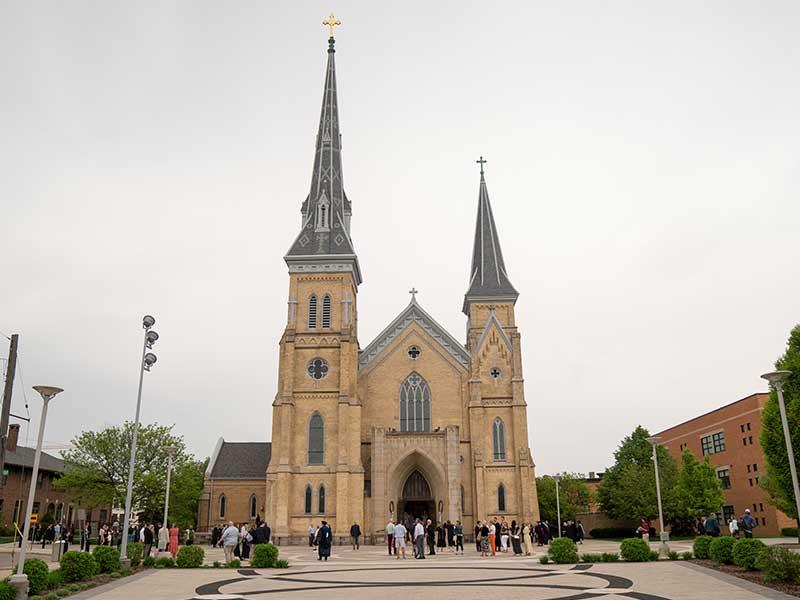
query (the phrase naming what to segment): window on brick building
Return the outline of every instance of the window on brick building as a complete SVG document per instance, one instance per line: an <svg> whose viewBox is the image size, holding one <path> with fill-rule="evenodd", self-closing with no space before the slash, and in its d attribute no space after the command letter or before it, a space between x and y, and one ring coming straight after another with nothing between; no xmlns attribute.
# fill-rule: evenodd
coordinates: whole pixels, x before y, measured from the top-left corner
<svg viewBox="0 0 800 600"><path fill-rule="evenodd" d="M506 507L505 488L502 482L498 487L497 493L498 497L498 512L506 512Z"/></svg>
<svg viewBox="0 0 800 600"><path fill-rule="evenodd" d="M743 445L747 446L747 438L742 438Z"/></svg>
<svg viewBox="0 0 800 600"><path fill-rule="evenodd" d="M751 471L751 465L747 465L747 472L750 473Z"/></svg>
<svg viewBox="0 0 800 600"><path fill-rule="evenodd" d="M762 525L765 526L766 526L766 518L763 518L762 516Z"/></svg>
<svg viewBox="0 0 800 600"><path fill-rule="evenodd" d="M324 458L324 424L321 415L316 411L312 416L309 422L308 447L308 464L323 464Z"/></svg>
<svg viewBox="0 0 800 600"><path fill-rule="evenodd" d="M751 423L748 422L747 425L747 431L750 431L751 429Z"/></svg>
<svg viewBox="0 0 800 600"><path fill-rule="evenodd" d="M250 519L255 519L257 515L257 498L255 494L251 494L249 503L250 511Z"/></svg>
<svg viewBox="0 0 800 600"><path fill-rule="evenodd" d="M741 426L740 424L740 429L743 434L745 431L745 426L743 423Z"/></svg>
<svg viewBox="0 0 800 600"><path fill-rule="evenodd" d="M226 498L224 494L222 494L219 498L218 508L219 510L219 517L221 518L225 518L226 514Z"/></svg>
<svg viewBox="0 0 800 600"><path fill-rule="evenodd" d="M759 484L759 477L756 477L755 479L755 483L758 484Z"/></svg>
<svg viewBox="0 0 800 600"><path fill-rule="evenodd" d="M753 444L753 440L752 436L748 436L748 441L749 445L751 445Z"/></svg>
<svg viewBox="0 0 800 600"><path fill-rule="evenodd" d="M723 489L730 489L731 486L729 473L729 469L720 469L717 471L717 475L720 480L721 485Z"/></svg>
<svg viewBox="0 0 800 600"><path fill-rule="evenodd" d="M735 515L735 510L733 505L723 505L723 518L725 523L729 523L733 519Z"/></svg>
<svg viewBox="0 0 800 600"><path fill-rule="evenodd" d="M706 455L718 453L725 451L725 447L724 432L717 432L701 438L701 445L703 454Z"/></svg>
<svg viewBox="0 0 800 600"><path fill-rule="evenodd" d="M758 471L758 466L755 462L753 465L753 471Z"/></svg>
<svg viewBox="0 0 800 600"><path fill-rule="evenodd" d="M757 507L756 503L753 503L753 511L755 512L757 511Z"/></svg>
<svg viewBox="0 0 800 600"><path fill-rule="evenodd" d="M754 486L753 485L753 479L751 478L748 480L749 482L750 487Z"/></svg>
<svg viewBox="0 0 800 600"><path fill-rule="evenodd" d="M760 511L764 512L762 511L764 510L763 508L763 503L759 503Z"/></svg>

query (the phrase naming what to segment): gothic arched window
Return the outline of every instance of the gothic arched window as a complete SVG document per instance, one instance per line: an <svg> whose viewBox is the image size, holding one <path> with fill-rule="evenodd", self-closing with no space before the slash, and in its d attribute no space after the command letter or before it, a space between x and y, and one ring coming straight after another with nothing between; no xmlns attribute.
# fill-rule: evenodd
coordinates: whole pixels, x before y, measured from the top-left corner
<svg viewBox="0 0 800 600"><path fill-rule="evenodd" d="M323 514L325 513L325 489L323 485L320 485L319 489L318 498L318 513Z"/></svg>
<svg viewBox="0 0 800 600"><path fill-rule="evenodd" d="M460 488L461 513L462 517L465 512L466 507L465 506L465 490L463 486L463 484Z"/></svg>
<svg viewBox="0 0 800 600"><path fill-rule="evenodd" d="M502 461L506 459L505 448L505 440L504 423L498 416L493 423L493 433L492 437L493 441L493 457L494 461Z"/></svg>
<svg viewBox="0 0 800 600"><path fill-rule="evenodd" d="M251 494L249 502L250 515L250 519L255 519L257 515L257 498L255 494Z"/></svg>
<svg viewBox="0 0 800 600"><path fill-rule="evenodd" d="M331 298L329 294L326 294L323 299L322 308L322 328L331 328Z"/></svg>
<svg viewBox="0 0 800 600"><path fill-rule="evenodd" d="M218 504L219 512L219 517L221 518L225 518L226 514L226 498L224 494L222 494L219 498Z"/></svg>
<svg viewBox="0 0 800 600"><path fill-rule="evenodd" d="M424 379L417 373L413 373L401 384L400 395L400 428L402 432L429 432L431 427L430 402L431 397L428 385Z"/></svg>
<svg viewBox="0 0 800 600"><path fill-rule="evenodd" d="M324 424L321 415L316 411L312 416L309 422L308 445L308 464L323 464L324 452Z"/></svg>
<svg viewBox="0 0 800 600"><path fill-rule="evenodd" d="M310 484L305 487L304 506L304 510L305 514L311 514L312 510L312 489Z"/></svg>
<svg viewBox="0 0 800 600"><path fill-rule="evenodd" d="M317 326L317 299L316 295L312 294L309 298L308 307L308 329L315 329Z"/></svg>
<svg viewBox="0 0 800 600"><path fill-rule="evenodd" d="M498 487L497 491L498 503L498 512L506 512L506 505L505 488L502 482Z"/></svg>

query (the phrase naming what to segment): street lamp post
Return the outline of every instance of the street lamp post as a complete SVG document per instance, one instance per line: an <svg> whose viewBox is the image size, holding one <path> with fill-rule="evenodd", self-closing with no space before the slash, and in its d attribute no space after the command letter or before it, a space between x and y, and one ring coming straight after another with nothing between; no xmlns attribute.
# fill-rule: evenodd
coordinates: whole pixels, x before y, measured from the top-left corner
<svg viewBox="0 0 800 600"><path fill-rule="evenodd" d="M168 516L169 498L171 475L173 461L173 457L177 448L173 446L166 446L161 449L167 454L167 468L166 489L164 513L163 524L164 529L168 527Z"/></svg>
<svg viewBox="0 0 800 600"><path fill-rule="evenodd" d="M798 478L794 454L787 417L783 393L783 382L793 373L790 371L781 370L763 374L761 377L766 380L775 387L778 399L785 441L791 474L796 507L798 512L798 519L800 519L800 485L798 485ZM798 538L800 542L800 532Z"/></svg>
<svg viewBox="0 0 800 600"><path fill-rule="evenodd" d="M158 358L152 353L147 352L159 338L158 334L151 329L155 323L155 318L147 314L143 319L143 327L145 331L139 382L134 426L132 436L127 486L123 527L121 539L120 554L124 565L131 566L127 555L128 533L130 525L130 516L132 500L132 492L140 414L144 370L149 371Z"/></svg>
<svg viewBox="0 0 800 600"><path fill-rule="evenodd" d="M562 531L560 512L559 484L561 478L560 474L556 474L554 477L556 488L557 515L558 535L559 539L562 535Z"/></svg>
<svg viewBox="0 0 800 600"><path fill-rule="evenodd" d="M17 590L17 600L26 600L28 596L28 582L27 575L23 574L27 542L30 531L31 521L31 510L34 502L46 420L49 402L59 393L63 391L62 388L47 386L34 386L33 388L42 396L43 404L40 421L30 486L27 503L25 508L26 514L22 542L19 555L17 574L11 576L11 583Z"/></svg>
<svg viewBox="0 0 800 600"><path fill-rule="evenodd" d="M657 449L660 438L655 435L646 439L652 444L653 452L652 459L654 464L657 498L659 514L660 536L661 543L659 549L659 555L665 557L669 554L669 548L667 544L669 536L664 527L663 511L660 487L660 479L658 466Z"/></svg>

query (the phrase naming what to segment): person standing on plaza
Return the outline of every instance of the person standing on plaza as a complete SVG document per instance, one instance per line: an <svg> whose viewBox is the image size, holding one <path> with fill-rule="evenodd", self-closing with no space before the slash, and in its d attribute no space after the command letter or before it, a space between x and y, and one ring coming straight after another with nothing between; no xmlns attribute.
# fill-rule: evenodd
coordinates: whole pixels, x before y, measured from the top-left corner
<svg viewBox="0 0 800 600"><path fill-rule="evenodd" d="M390 557L393 553L393 549L395 556L397 553L397 546L395 540L395 533L396 527L394 523L394 519L393 518L389 520L386 526L386 530L388 551ZM403 527L403 536L405 536L405 527ZM405 537L403 537L403 542L405 542ZM402 523L398 523L398 525L402 525ZM403 548L405 548L405 544L403 544ZM406 553L403 551L404 555Z"/></svg>
<svg viewBox="0 0 800 600"><path fill-rule="evenodd" d="M429 518L427 521L427 525L426 529L428 548L429 550L428 555L436 555L435 546L435 537L436 531L431 519Z"/></svg>
<svg viewBox="0 0 800 600"><path fill-rule="evenodd" d="M308 536L308 544L309 548L313 548L316 536L316 529L313 524L309 524L307 532Z"/></svg>
<svg viewBox="0 0 800 600"><path fill-rule="evenodd" d="M179 537L180 531L177 524L173 523L172 528L169 529L169 540L168 549L174 560L177 554L179 542Z"/></svg>
<svg viewBox="0 0 800 600"><path fill-rule="evenodd" d="M522 527L522 542L524 547L524 551L526 556L530 556L533 550L532 531L532 523L525 523Z"/></svg>
<svg viewBox="0 0 800 600"><path fill-rule="evenodd" d="M332 537L332 533L327 521L322 520L320 527L317 532L317 541L319 557L318 560L323 560L327 561L331 554Z"/></svg>
<svg viewBox="0 0 800 600"><path fill-rule="evenodd" d="M425 559L425 529L420 519L417 519L414 528L414 533L413 535L414 539L416 559Z"/></svg>
<svg viewBox="0 0 800 600"><path fill-rule="evenodd" d="M239 531L235 526L233 522L229 521L227 527L223 530L220 538L220 542L223 548L225 557L225 564L229 564L233 559L234 550L238 544L239 540ZM159 531L159 539L161 537Z"/></svg>
<svg viewBox="0 0 800 600"><path fill-rule="evenodd" d="M732 517L729 523L729 531L732 537L739 540L740 532L738 522L736 517Z"/></svg>
<svg viewBox="0 0 800 600"><path fill-rule="evenodd" d="M711 513L708 517L705 522L705 534L714 537L719 537L721 530L717 519L715 514ZM748 537L747 534L744 536Z"/></svg>
<svg viewBox="0 0 800 600"><path fill-rule="evenodd" d="M394 552L397 559L399 559L398 548L402 554L402 558L406 559L406 554L405 550L406 546L406 536L407 532L405 527L401 522L396 525L395 526L391 520L387 526L387 536L389 539L389 554L391 557L392 551L392 544L394 544ZM389 530L389 525L392 525L392 532L390 537Z"/></svg>
<svg viewBox="0 0 800 600"><path fill-rule="evenodd" d="M649 543L650 531L650 525L649 521L646 517L642 517L640 526L637 528L637 532L640 536L645 542Z"/></svg>
<svg viewBox="0 0 800 600"><path fill-rule="evenodd" d="M479 522L480 527L479 531L480 549L480 555L484 557L488 556L488 553L493 542L491 538L491 531L493 531L492 525L488 521Z"/></svg>
<svg viewBox="0 0 800 600"><path fill-rule="evenodd" d="M357 522L354 522L350 529L350 534L352 542L353 550L357 550L360 548L359 544L359 540L361 535L361 531L360 527Z"/></svg>
<svg viewBox="0 0 800 600"><path fill-rule="evenodd" d="M739 529L744 532L744 538L753 538L753 531L757 526L757 521L752 517L750 509L746 509L744 514L740 520Z"/></svg>
<svg viewBox="0 0 800 600"><path fill-rule="evenodd" d="M142 530L142 541L144 545L143 550L143 559L149 557L150 555L154 540L154 535L152 525L145 524Z"/></svg>
<svg viewBox="0 0 800 600"><path fill-rule="evenodd" d="M240 530L240 542L241 546L240 553L240 558L244 560L249 559L250 551L250 546L253 538L249 531L246 523L242 523Z"/></svg>
<svg viewBox="0 0 800 600"><path fill-rule="evenodd" d="M503 518L500 524L501 544L501 551L507 554L509 546L509 528L508 524L505 520L505 518Z"/></svg>
<svg viewBox="0 0 800 600"><path fill-rule="evenodd" d="M463 538L463 526L460 520L458 519L453 527L453 532L455 544L455 549L456 555L460 551L461 555L465 554L464 553Z"/></svg>
<svg viewBox="0 0 800 600"><path fill-rule="evenodd" d="M474 530L474 538L476 545L476 550L479 554L481 551L481 530L482 524L480 520L476 522Z"/></svg>
<svg viewBox="0 0 800 600"><path fill-rule="evenodd" d="M582 521L578 520L576 524L577 535L578 541L579 544L583 544L584 538L585 540L585 530Z"/></svg>
<svg viewBox="0 0 800 600"><path fill-rule="evenodd" d="M495 527L496 523L496 520L490 523L487 523L487 527L488 529L487 533L489 548L493 557L496 555L496 543L495 545L496 537L496 531Z"/></svg>

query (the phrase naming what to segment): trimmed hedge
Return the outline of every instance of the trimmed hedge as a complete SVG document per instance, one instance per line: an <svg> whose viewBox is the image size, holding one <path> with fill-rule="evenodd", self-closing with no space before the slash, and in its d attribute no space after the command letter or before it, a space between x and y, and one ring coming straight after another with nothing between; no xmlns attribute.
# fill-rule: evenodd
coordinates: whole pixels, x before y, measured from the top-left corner
<svg viewBox="0 0 800 600"><path fill-rule="evenodd" d="M787 527L781 529L781 536L798 538L798 528L796 527Z"/></svg>
<svg viewBox="0 0 800 600"><path fill-rule="evenodd" d="M66 583L86 580L99 573L99 566L97 562L91 554L85 552L75 551L67 551L60 560L61 572Z"/></svg>
<svg viewBox="0 0 800 600"><path fill-rule="evenodd" d="M50 589L54 589L62 587L64 583L64 578L63 573L60 569L56 569L48 573L47 588Z"/></svg>
<svg viewBox="0 0 800 600"><path fill-rule="evenodd" d="M605 563L614 562L618 562L620 557L618 553L610 553L606 552L601 554L601 562Z"/></svg>
<svg viewBox="0 0 800 600"><path fill-rule="evenodd" d="M171 568L175 567L175 561L170 557L162 557L155 560L155 568Z"/></svg>
<svg viewBox="0 0 800 600"><path fill-rule="evenodd" d="M630 562L647 562L651 560L651 551L647 542L640 538L627 538L622 541L620 548L620 553L623 559Z"/></svg>
<svg viewBox="0 0 800 600"><path fill-rule="evenodd" d="M579 558L576 544L572 539L566 538L556 538L550 542L548 553L552 560L557 564L571 564L579 562Z"/></svg>
<svg viewBox="0 0 800 600"><path fill-rule="evenodd" d="M202 566L204 558L204 550L201 546L195 545L189 545L185 546L181 546L178 551L176 561L177 568L197 568Z"/></svg>
<svg viewBox="0 0 800 600"><path fill-rule="evenodd" d="M709 546L709 556L713 563L729 565L733 563L733 551L736 541L733 537L727 536L719 537L713 539Z"/></svg>
<svg viewBox="0 0 800 600"><path fill-rule="evenodd" d="M759 556L765 546L765 544L760 540L752 538L742 538L735 542L732 553L733 563L737 566L745 568L749 570L754 570Z"/></svg>
<svg viewBox="0 0 800 600"><path fill-rule="evenodd" d="M141 562L143 554L144 544L140 542L132 542L127 545L127 557L130 561L131 567L137 567Z"/></svg>
<svg viewBox="0 0 800 600"><path fill-rule="evenodd" d="M617 527L607 527L603 528L595 528L589 531L589 537L596 539L621 538L627 538L635 535L635 529L631 528Z"/></svg>
<svg viewBox="0 0 800 600"><path fill-rule="evenodd" d="M28 576L29 590L29 595L36 595L47 590L47 586L49 570L46 562L37 558L31 558L24 561L23 573ZM18 572L15 566L13 573Z"/></svg>
<svg viewBox="0 0 800 600"><path fill-rule="evenodd" d="M588 563L597 563L602 561L602 555L598 553L597 554L589 553L585 553L580 556L581 562Z"/></svg>
<svg viewBox="0 0 800 600"><path fill-rule="evenodd" d="M144 567L154 567L156 563L156 559L152 554L144 559L142 563Z"/></svg>
<svg viewBox="0 0 800 600"><path fill-rule="evenodd" d="M14 600L16 597L16 589L7 581L0 581L0 600Z"/></svg>
<svg viewBox="0 0 800 600"><path fill-rule="evenodd" d="M709 547L711 543L714 538L710 536L699 536L694 539L693 546L693 551L695 558L700 559L709 559Z"/></svg>
<svg viewBox="0 0 800 600"><path fill-rule="evenodd" d="M791 583L796 583L800 582L800 555L794 553L786 548L778 546L766 546L760 551L756 566L761 570L765 581L769 582L776 581Z"/></svg>
<svg viewBox="0 0 800 600"><path fill-rule="evenodd" d="M288 560L282 559L276 561L275 566L277 568L281 568L281 569L290 567L289 566L289 564Z"/></svg>
<svg viewBox="0 0 800 600"><path fill-rule="evenodd" d="M268 544L258 544L253 547L250 561L250 565L255 568L273 568L278 558L278 548L272 544L266 543Z"/></svg>
<svg viewBox="0 0 800 600"><path fill-rule="evenodd" d="M93 549L92 554L98 565L101 573L111 573L120 570L121 566L120 553L117 548L110 546L98 546Z"/></svg>

